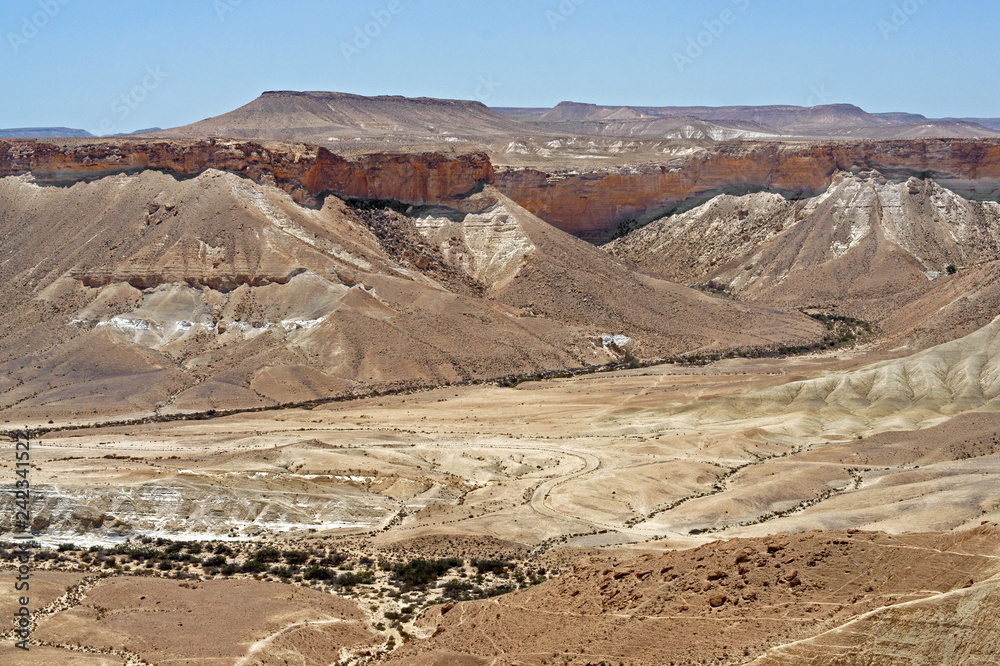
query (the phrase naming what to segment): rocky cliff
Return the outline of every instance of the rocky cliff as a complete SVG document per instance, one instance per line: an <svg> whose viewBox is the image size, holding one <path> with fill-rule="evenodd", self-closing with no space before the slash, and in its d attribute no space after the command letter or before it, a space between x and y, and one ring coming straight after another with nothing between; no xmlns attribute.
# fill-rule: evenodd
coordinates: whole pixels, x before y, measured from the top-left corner
<svg viewBox="0 0 1000 666"><path fill-rule="evenodd" d="M125 140L48 142L28 140L0 141L0 177L30 173L40 182L63 182L101 177L117 173L147 170L161 170L183 175L196 175L210 169L230 171L264 184L273 184L288 192L300 203L315 203L315 196L328 191L343 197L396 199L413 203L436 203L448 200L469 191L480 183L493 181L493 168L487 156L481 153L368 154L352 158L339 156L322 147L293 144L208 139L204 140Z"/></svg>
<svg viewBox="0 0 1000 666"><path fill-rule="evenodd" d="M314 203L318 194L329 191L339 196L393 199L415 204L448 202L484 183L493 184L514 201L558 228L591 241L604 241L621 228L640 226L687 201L701 201L719 192L742 193L761 190L816 194L827 188L838 171L876 169L891 178L930 177L960 194L975 199L1000 198L1000 139L863 141L814 143L730 142L693 150L689 155L661 164L557 172L528 168L496 170L485 152L440 151L405 154L382 153L342 156L320 147L289 143L230 140L137 139L133 140L0 140L0 177L31 172L38 181L60 182L147 169L194 175L209 169L229 170L260 183L278 185L301 203Z"/></svg>
<svg viewBox="0 0 1000 666"><path fill-rule="evenodd" d="M714 193L745 193L762 189L814 195L828 188L836 172L876 169L888 176L904 179L913 175L932 178L960 194L973 198L996 198L1000 191L1000 139L823 142L819 143L727 142L664 165L628 166L587 172L580 170L554 174L532 169L500 170L495 177L498 188L521 205L561 229L592 241L603 241L622 227L635 227L676 207L679 203Z"/></svg>

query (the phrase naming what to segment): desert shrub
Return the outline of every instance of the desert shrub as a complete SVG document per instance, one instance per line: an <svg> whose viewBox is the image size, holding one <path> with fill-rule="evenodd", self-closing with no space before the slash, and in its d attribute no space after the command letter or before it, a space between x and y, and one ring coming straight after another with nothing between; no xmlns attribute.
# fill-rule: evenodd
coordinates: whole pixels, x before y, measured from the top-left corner
<svg viewBox="0 0 1000 666"><path fill-rule="evenodd" d="M473 585L467 581L449 580L443 586L443 596L450 599L461 600L468 599L474 589Z"/></svg>
<svg viewBox="0 0 1000 666"><path fill-rule="evenodd" d="M303 575L305 580L329 580L335 576L329 568L317 565L312 565L305 570Z"/></svg>
<svg viewBox="0 0 1000 666"><path fill-rule="evenodd" d="M347 555L343 554L344 553L333 552L319 560L319 565L330 567L336 567L347 561Z"/></svg>
<svg viewBox="0 0 1000 666"><path fill-rule="evenodd" d="M374 574L368 570L364 572L346 572L338 575L333 582L340 587L350 588L360 584L370 584L374 582Z"/></svg>
<svg viewBox="0 0 1000 666"><path fill-rule="evenodd" d="M264 547L259 549L253 554L252 559L265 563L271 563L279 561L281 557L281 553L278 549L271 547Z"/></svg>
<svg viewBox="0 0 1000 666"><path fill-rule="evenodd" d="M301 565L307 563L311 555L307 551L297 550L293 550L289 551L284 551L282 555L286 563L292 565Z"/></svg>
<svg viewBox="0 0 1000 666"><path fill-rule="evenodd" d="M240 571L244 573L261 573L267 570L268 568L267 564L257 559L251 559L243 563L240 568Z"/></svg>
<svg viewBox="0 0 1000 666"><path fill-rule="evenodd" d="M482 574L492 573L499 574L506 572L508 568L512 567L513 563L508 561L493 559L474 559L470 561L471 566L476 569L477 573Z"/></svg>
<svg viewBox="0 0 1000 666"><path fill-rule="evenodd" d="M399 582L405 589L424 588L430 583L435 581L450 569L462 566L464 562L458 558L448 558L436 560L430 560L418 558L405 563L392 566L393 578Z"/></svg>

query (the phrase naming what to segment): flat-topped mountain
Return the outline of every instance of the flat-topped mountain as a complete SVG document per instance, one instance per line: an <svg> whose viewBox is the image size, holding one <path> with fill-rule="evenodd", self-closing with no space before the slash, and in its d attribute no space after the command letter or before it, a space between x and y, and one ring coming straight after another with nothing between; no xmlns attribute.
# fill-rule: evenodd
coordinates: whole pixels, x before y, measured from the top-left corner
<svg viewBox="0 0 1000 666"><path fill-rule="evenodd" d="M0 129L0 139L17 138L93 138L94 135L85 130L62 127L31 127L29 128L22 128Z"/></svg>
<svg viewBox="0 0 1000 666"><path fill-rule="evenodd" d="M184 138L219 137L292 140L319 143L358 138L387 138L397 140L429 140L441 142L459 139L491 138L500 135L537 133L537 129L497 113L478 101L451 100L389 96L368 97L338 92L309 92L273 91L263 93L259 98L231 112L184 126L155 132L157 136Z"/></svg>

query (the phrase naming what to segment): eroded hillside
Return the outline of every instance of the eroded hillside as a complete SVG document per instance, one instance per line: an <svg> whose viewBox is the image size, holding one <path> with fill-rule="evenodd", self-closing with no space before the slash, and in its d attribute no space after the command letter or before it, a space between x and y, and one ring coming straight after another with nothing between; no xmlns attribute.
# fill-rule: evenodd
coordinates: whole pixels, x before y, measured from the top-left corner
<svg viewBox="0 0 1000 666"><path fill-rule="evenodd" d="M494 191L461 201L468 212L444 209L451 232L432 231L433 210L411 218L385 209L380 218L329 195L321 209L300 206L281 190L212 169L188 181L154 171L108 177L66 188L40 186L27 176L0 181L0 222L5 250L3 303L4 407L20 414L60 412L89 420L98 406L119 414L255 407L322 398L399 385L432 385L597 365L619 358L593 341L621 333L634 340L634 353L653 357L703 349L757 348L817 339L820 326L800 315L740 305L639 275L595 248L555 230Z"/></svg>

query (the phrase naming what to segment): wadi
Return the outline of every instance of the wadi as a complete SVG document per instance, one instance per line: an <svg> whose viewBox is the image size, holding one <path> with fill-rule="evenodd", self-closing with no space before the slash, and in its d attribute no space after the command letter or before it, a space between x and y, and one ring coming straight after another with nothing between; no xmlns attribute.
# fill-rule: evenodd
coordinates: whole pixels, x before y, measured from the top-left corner
<svg viewBox="0 0 1000 666"><path fill-rule="evenodd" d="M31 550L30 651L19 650L15 625L0 626L0 663L97 665L224 664L374 665L991 664L1000 640L1000 134L996 121L869 113L855 106L634 107L565 102L552 108L493 108L471 101L277 90L230 112L184 126L113 138L33 127L0 139L0 412L6 453L2 459L0 609L9 618L20 607L18 553ZM15 478L28 469L31 522L19 521ZM31 464L18 466L18 441Z"/></svg>

